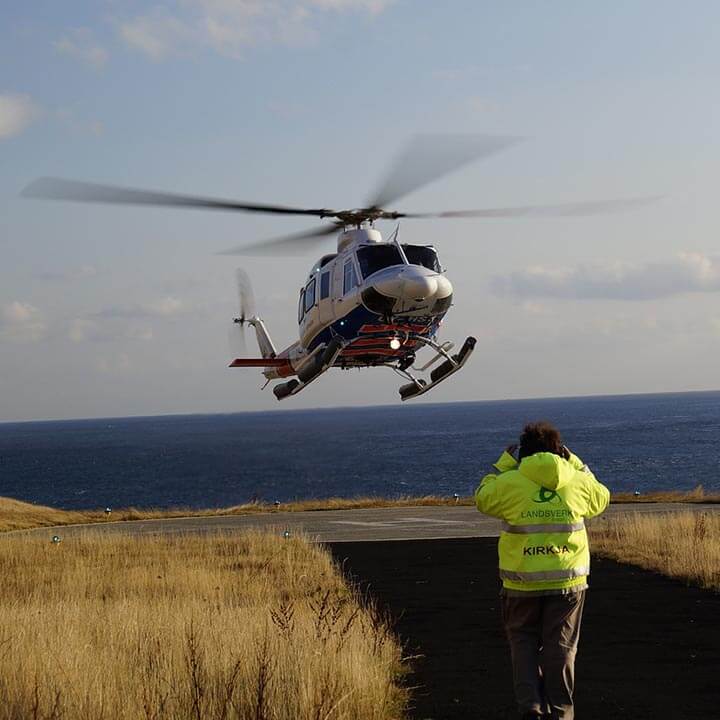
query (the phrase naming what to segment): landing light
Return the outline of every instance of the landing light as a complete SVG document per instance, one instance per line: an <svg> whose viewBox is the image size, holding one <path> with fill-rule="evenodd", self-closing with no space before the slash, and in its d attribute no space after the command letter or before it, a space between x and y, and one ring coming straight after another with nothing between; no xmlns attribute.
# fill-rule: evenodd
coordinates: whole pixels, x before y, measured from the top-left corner
<svg viewBox="0 0 720 720"><path fill-rule="evenodd" d="M401 346L401 342L398 337L393 337L390 341L390 348L393 350L398 350Z"/></svg>

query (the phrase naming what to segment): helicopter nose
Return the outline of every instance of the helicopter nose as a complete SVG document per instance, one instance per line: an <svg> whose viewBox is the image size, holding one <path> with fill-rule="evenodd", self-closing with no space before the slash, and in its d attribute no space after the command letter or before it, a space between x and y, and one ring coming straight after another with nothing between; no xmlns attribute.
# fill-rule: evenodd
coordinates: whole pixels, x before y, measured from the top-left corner
<svg viewBox="0 0 720 720"><path fill-rule="evenodd" d="M412 268L404 268L398 275L380 279L373 284L376 290L384 295L410 301L420 302L429 298L437 292L438 282L435 277L419 273Z"/></svg>
<svg viewBox="0 0 720 720"><path fill-rule="evenodd" d="M402 295L409 300L421 301L434 296L437 291L438 285L437 281L434 277L420 276L411 276L406 278L401 289Z"/></svg>
<svg viewBox="0 0 720 720"><path fill-rule="evenodd" d="M367 308L379 314L402 314L412 316L440 315L445 313L452 302L452 286L446 278L425 268L414 266L406 266L401 269L394 268L376 276L371 283L361 294L362 300Z"/></svg>

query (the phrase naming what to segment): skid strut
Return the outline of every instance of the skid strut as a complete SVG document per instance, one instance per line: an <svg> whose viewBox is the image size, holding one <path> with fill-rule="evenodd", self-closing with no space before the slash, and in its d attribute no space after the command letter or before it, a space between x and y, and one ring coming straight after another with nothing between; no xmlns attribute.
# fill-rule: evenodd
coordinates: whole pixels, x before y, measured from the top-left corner
<svg viewBox="0 0 720 720"><path fill-rule="evenodd" d="M476 346L476 338L469 336L465 341L459 352L451 356L444 348L433 341L422 337L413 338L431 347L437 351L439 357L446 358L442 363L431 371L429 384L425 379L416 377L407 370L395 370L411 381L399 388L400 398L404 401L425 393L462 368Z"/></svg>
<svg viewBox="0 0 720 720"><path fill-rule="evenodd" d="M317 349L298 370L297 377L273 387L273 392L279 401L298 393L322 374L332 367L345 346L345 342L340 337L335 337L325 346Z"/></svg>

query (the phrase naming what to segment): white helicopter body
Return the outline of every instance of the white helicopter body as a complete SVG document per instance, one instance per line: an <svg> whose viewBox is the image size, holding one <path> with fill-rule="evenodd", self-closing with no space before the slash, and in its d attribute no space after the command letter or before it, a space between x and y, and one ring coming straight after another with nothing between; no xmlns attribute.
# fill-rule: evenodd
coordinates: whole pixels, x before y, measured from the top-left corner
<svg viewBox="0 0 720 720"><path fill-rule="evenodd" d="M298 304L299 341L280 352L276 351L262 320L256 316L245 320L255 328L263 359L235 359L230 367L261 366L268 381L295 376L297 378L273 387L278 400L296 394L331 367L344 368L382 366L390 367L411 382L400 390L402 400L424 393L463 366L476 341L468 337L465 351L454 357L448 354L453 344L437 345L436 338L442 320L451 305L453 288L441 269L434 247L398 243L397 231L390 242L384 242L380 232L370 226L343 231L338 238L338 253L324 255L312 268L300 292ZM435 357L420 370L424 371L443 358L442 372L434 371L430 382L416 378L410 370L417 352L425 346L435 349Z"/></svg>

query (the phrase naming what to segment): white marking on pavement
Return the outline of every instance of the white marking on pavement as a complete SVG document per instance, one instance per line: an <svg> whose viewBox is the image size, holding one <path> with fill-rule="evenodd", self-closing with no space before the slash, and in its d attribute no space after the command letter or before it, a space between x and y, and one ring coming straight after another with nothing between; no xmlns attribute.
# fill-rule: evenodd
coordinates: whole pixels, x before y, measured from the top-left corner
<svg viewBox="0 0 720 720"><path fill-rule="evenodd" d="M408 521L412 521L416 523L442 524L453 525L466 525L471 524L464 521L454 520L446 520L427 518L407 518Z"/></svg>
<svg viewBox="0 0 720 720"><path fill-rule="evenodd" d="M382 521L357 521L345 520L329 521L329 524L338 525L347 525L369 527L391 528L398 527L410 527L418 525L470 525L467 522L454 520L445 520L425 518L403 518L405 519Z"/></svg>

